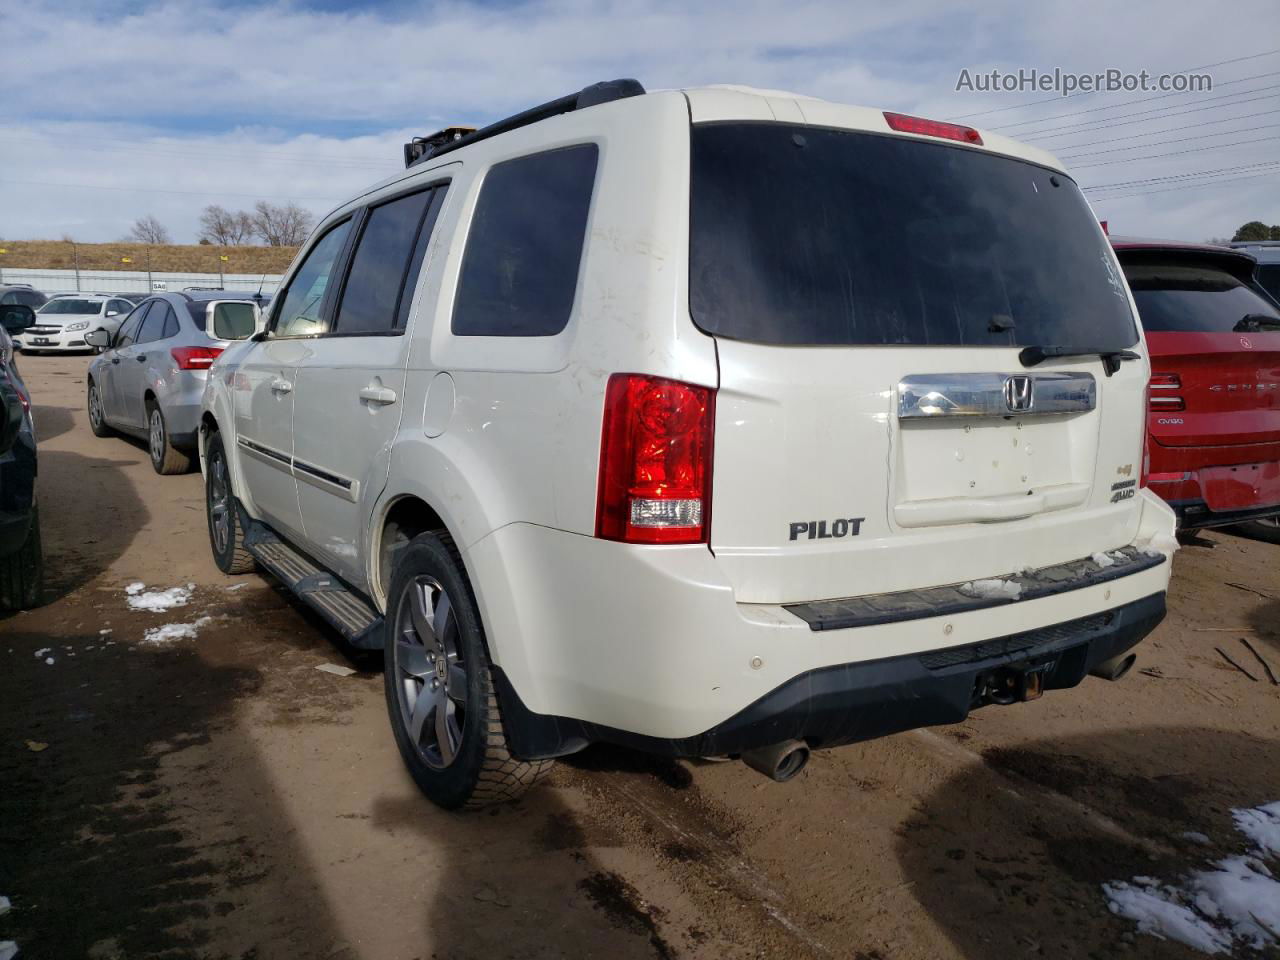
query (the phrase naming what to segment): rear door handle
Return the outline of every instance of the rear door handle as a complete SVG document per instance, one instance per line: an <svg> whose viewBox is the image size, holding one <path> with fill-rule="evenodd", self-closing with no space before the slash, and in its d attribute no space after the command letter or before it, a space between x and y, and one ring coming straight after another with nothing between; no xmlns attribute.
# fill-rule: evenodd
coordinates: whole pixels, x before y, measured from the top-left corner
<svg viewBox="0 0 1280 960"><path fill-rule="evenodd" d="M397 393L389 388L373 385L369 385L359 391L360 398L369 402L383 405L387 405L395 403L397 399Z"/></svg>
<svg viewBox="0 0 1280 960"><path fill-rule="evenodd" d="M110 360L111 363L117 365L120 363L119 357L113 356Z"/></svg>
<svg viewBox="0 0 1280 960"><path fill-rule="evenodd" d="M293 384L287 380L281 379L275 379L270 383L270 388L274 393L283 394L287 394L291 392L293 388Z"/></svg>
<svg viewBox="0 0 1280 960"><path fill-rule="evenodd" d="M139 354L134 357L139 362L145 362L147 358L147 354Z"/></svg>

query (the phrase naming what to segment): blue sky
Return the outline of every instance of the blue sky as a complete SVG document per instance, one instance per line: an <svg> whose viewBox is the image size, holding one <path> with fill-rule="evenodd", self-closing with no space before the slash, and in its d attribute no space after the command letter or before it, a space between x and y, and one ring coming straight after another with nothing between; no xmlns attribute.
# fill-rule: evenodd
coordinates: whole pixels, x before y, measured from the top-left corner
<svg viewBox="0 0 1280 960"><path fill-rule="evenodd" d="M926 0L854 3L834 0L694 4L661 0L555 0L551 2L346 3L183 0L23 0L0 7L0 30L24 38L6 78L0 145L0 235L7 239L71 236L83 240L117 239L140 214L153 213L181 240L194 240L199 209L209 202L250 207L255 199L295 199L319 213L352 191L397 169L404 138L452 122L480 124L603 78L634 76L651 88L717 83L741 83L944 118L1041 99L1037 94L959 94L954 88L960 69L1177 70L1280 49L1280 5L1271 0L1235 0L1228 18L1205 2L1082 1L1069 6L995 0L965 4ZM1142 94L1097 95L974 117L977 126L1034 122L1003 131L1016 136L1041 134L1037 142L1065 156L1082 185L1146 181L1093 194L1098 211L1124 232L1197 239L1229 233L1246 218L1280 222L1276 168L1253 167L1276 156L1280 114L1256 115L1280 104L1280 52L1211 69L1219 90L1154 102L1197 112L1103 125L1139 108L1118 106ZM1097 107L1100 111L1060 122L1089 124L1062 134L1044 135L1055 115ZM1204 96L1234 94L1205 111Z"/></svg>

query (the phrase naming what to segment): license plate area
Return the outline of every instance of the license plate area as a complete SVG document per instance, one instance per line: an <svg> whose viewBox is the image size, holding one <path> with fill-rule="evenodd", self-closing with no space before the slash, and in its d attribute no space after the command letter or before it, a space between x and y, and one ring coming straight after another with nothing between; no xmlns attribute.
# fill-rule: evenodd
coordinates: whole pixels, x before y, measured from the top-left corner
<svg viewBox="0 0 1280 960"><path fill-rule="evenodd" d="M32 339L32 345L47 345L51 342L49 338L45 337L36 337Z"/></svg>

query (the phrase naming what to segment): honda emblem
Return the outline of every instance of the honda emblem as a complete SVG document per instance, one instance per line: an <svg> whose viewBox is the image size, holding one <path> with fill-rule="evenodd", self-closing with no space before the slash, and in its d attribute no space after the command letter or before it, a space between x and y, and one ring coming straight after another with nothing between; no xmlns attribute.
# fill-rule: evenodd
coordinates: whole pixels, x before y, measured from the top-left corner
<svg viewBox="0 0 1280 960"><path fill-rule="evenodd" d="M1033 405L1033 383L1031 377L1024 375L1015 375L1007 378L1004 383L1004 397L1007 409L1013 412L1026 412L1031 410Z"/></svg>

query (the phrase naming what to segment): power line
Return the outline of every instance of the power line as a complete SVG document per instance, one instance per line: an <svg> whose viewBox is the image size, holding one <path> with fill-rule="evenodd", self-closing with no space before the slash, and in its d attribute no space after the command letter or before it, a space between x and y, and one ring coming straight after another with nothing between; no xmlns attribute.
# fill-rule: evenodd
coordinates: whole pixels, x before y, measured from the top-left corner
<svg viewBox="0 0 1280 960"><path fill-rule="evenodd" d="M1153 136L1178 130L1192 129L1210 125L1214 125L1279 113L1280 109L1275 109L1237 116L1221 118L1214 120L1182 125L1164 130L1157 130L1117 137L1112 137L1101 140L1079 144L1065 145L1059 149L1068 150Z"/></svg>
<svg viewBox="0 0 1280 960"><path fill-rule="evenodd" d="M1082 164L1073 164L1073 169L1082 169L1120 163L1128 163L1140 160L1157 159L1188 154L1215 150L1276 140L1280 139L1280 135L1236 142L1169 152L1161 154L1155 154Z"/></svg>
<svg viewBox="0 0 1280 960"><path fill-rule="evenodd" d="M1081 191L1088 192L1111 188L1128 187L1143 184L1178 180L1213 175L1218 175L1262 168L1280 166L1280 160L1264 161L1227 167L1217 168L1166 175L1135 180L1093 185L1081 187Z"/></svg>
<svg viewBox="0 0 1280 960"><path fill-rule="evenodd" d="M1156 189L1139 191L1125 194L1104 196L1096 199L1098 203L1154 194L1222 185L1222 184L1271 176L1277 176L1275 171L1268 172L1195 184L1184 184Z"/></svg>
<svg viewBox="0 0 1280 960"><path fill-rule="evenodd" d="M1187 137L1181 137L1160 141L1153 141L1146 143L1097 151L1092 151L1073 154L1058 154L1059 159L1066 161L1079 157L1093 157L1156 146L1168 145L1252 132L1280 127L1280 124L1267 124L1245 128ZM1066 148L1070 150L1081 149L1085 144Z"/></svg>
<svg viewBox="0 0 1280 960"><path fill-rule="evenodd" d="M1053 139L1056 131L1073 131L1084 130L1093 131L1149 121L1145 120L1129 120L1124 118L1141 117L1170 110L1170 105L1111 118L1104 118L1107 122L1100 120L1092 121L1041 131L1036 131L1020 136L1021 140L1032 141L1047 137ZM1262 101L1274 102L1274 96L1260 96L1225 104L1216 104L1167 113L1157 119L1162 119L1215 109L1237 106L1247 103ZM1229 96L1235 96L1273 89L1280 84L1255 90L1243 91Z"/></svg>
<svg viewBox="0 0 1280 960"><path fill-rule="evenodd" d="M1035 124L1054 121L1069 117L1109 110L1140 103L1149 102L1174 96L1186 96L1191 91L1175 91L1113 104L1036 119L1022 121L990 128L994 130L1005 130L1030 124ZM1280 70L1260 74L1224 82L1217 85L1219 87L1280 75Z"/></svg>
<svg viewBox="0 0 1280 960"><path fill-rule="evenodd" d="M183 159L230 160L245 160L260 162L314 165L332 169L336 168L359 169L398 167L398 158L388 158L377 162L370 160L366 161L350 158L286 155L265 151L260 153L234 152L198 149L185 150L180 147L176 149L166 145L150 146L143 142L121 140L117 138L104 138L120 145L103 145L100 149L112 151L140 153L150 156ZM0 136L0 142L25 142L36 141L56 149L48 138L36 135L7 134Z"/></svg>
<svg viewBox="0 0 1280 960"><path fill-rule="evenodd" d="M1051 102L1059 102L1080 96L1094 94L1098 91L1080 91L1063 96L1056 96L1009 106L980 111L968 114L945 118L952 121L1014 110ZM1186 68L1173 73L1188 73L1192 71L1256 59L1280 53L1280 50L1272 50L1256 54L1240 57L1200 66Z"/></svg>
<svg viewBox="0 0 1280 960"><path fill-rule="evenodd" d="M339 202L341 198L333 197L265 197L261 194L211 191L191 191L154 188L142 188L76 183L17 180L2 178L0 182L6 184L43 186L47 187L118 191L138 193L156 193L186 195L206 197L234 197L305 202L309 201L331 203Z"/></svg>

